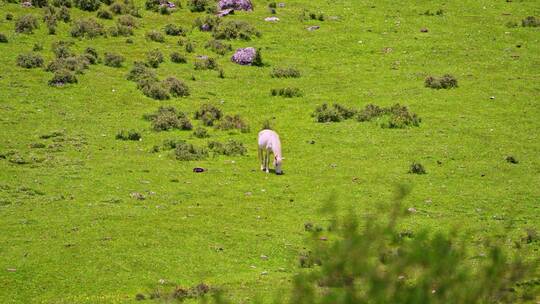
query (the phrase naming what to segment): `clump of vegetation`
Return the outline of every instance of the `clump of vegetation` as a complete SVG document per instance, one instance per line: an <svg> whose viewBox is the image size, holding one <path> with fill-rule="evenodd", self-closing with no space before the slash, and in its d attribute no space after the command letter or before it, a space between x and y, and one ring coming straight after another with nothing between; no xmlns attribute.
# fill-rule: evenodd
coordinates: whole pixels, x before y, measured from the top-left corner
<svg viewBox="0 0 540 304"><path fill-rule="evenodd" d="M227 130L238 129L243 133L248 133L250 130L249 125L244 121L240 115L237 114L233 116L227 115L217 124L216 128L220 129L221 130Z"/></svg>
<svg viewBox="0 0 540 304"><path fill-rule="evenodd" d="M92 12L98 10L101 4L101 1L99 0L73 0L75 7L85 11L88 11Z"/></svg>
<svg viewBox="0 0 540 304"><path fill-rule="evenodd" d="M225 43L215 39L212 39L206 43L205 48L209 49L216 53L220 55L225 55L227 52L232 51L232 45L227 43Z"/></svg>
<svg viewBox="0 0 540 304"><path fill-rule="evenodd" d="M201 127L198 127L194 130L193 134L195 137L200 138L208 138L210 136L205 128Z"/></svg>
<svg viewBox="0 0 540 304"><path fill-rule="evenodd" d="M162 82L139 82L138 84L138 88L142 91L144 95L153 99L160 100L165 100L170 99L170 96L169 91L165 84Z"/></svg>
<svg viewBox="0 0 540 304"><path fill-rule="evenodd" d="M213 152L216 154L231 156L240 155L244 155L247 153L247 149L245 147L241 142L234 140L230 139L225 143L224 144L220 142L214 141L209 142L208 144L208 148Z"/></svg>
<svg viewBox="0 0 540 304"><path fill-rule="evenodd" d="M32 50L36 52L44 50L43 49L43 45L40 43L35 43L32 49Z"/></svg>
<svg viewBox="0 0 540 304"><path fill-rule="evenodd" d="M157 49L155 49L150 51L146 53L147 64L150 66L154 68L157 68L164 60L164 56L162 52Z"/></svg>
<svg viewBox="0 0 540 304"><path fill-rule="evenodd" d="M146 38L152 41L161 43L165 42L165 38L163 34L158 31L154 30L152 30L148 32L145 34Z"/></svg>
<svg viewBox="0 0 540 304"><path fill-rule="evenodd" d="M51 86L62 86L66 84L70 84L77 83L78 81L75 75L72 71L65 69L61 69L54 71L54 74L53 78L47 83Z"/></svg>
<svg viewBox="0 0 540 304"><path fill-rule="evenodd" d="M187 59L186 56L183 55L178 52L172 52L170 55L171 62L176 63L187 63Z"/></svg>
<svg viewBox="0 0 540 304"><path fill-rule="evenodd" d="M174 36L186 36L187 32L182 26L178 26L174 24L167 24L164 29L164 30L167 35Z"/></svg>
<svg viewBox="0 0 540 304"><path fill-rule="evenodd" d="M136 19L131 16L127 15L122 15L124 16L119 16L117 19L117 24L123 26L127 27L132 28L132 29L137 28L137 23Z"/></svg>
<svg viewBox="0 0 540 304"><path fill-rule="evenodd" d="M121 67L123 62L124 62L124 57L118 54L112 53L105 53L104 59L104 63L106 66L115 67Z"/></svg>
<svg viewBox="0 0 540 304"><path fill-rule="evenodd" d="M199 57L198 57L194 64L196 70L217 70L218 66L217 62L214 58L206 56L201 56Z"/></svg>
<svg viewBox="0 0 540 304"><path fill-rule="evenodd" d="M194 26L202 31L212 31L221 23L222 19L216 16L207 16L203 18L197 17L194 22Z"/></svg>
<svg viewBox="0 0 540 304"><path fill-rule="evenodd" d="M53 6L58 7L64 7L71 8L72 6L72 1L70 0L53 0L52 3Z"/></svg>
<svg viewBox="0 0 540 304"><path fill-rule="evenodd" d="M412 162L414 163L411 163L408 173L413 174L426 174L425 167L424 169L423 165L417 162Z"/></svg>
<svg viewBox="0 0 540 304"><path fill-rule="evenodd" d="M207 10L211 4L212 3L208 0L188 0L188 6L192 12L203 12Z"/></svg>
<svg viewBox="0 0 540 304"><path fill-rule="evenodd" d="M112 13L107 9L105 8L101 8L103 9L99 9L96 15L98 18L103 19L112 19L113 17Z"/></svg>
<svg viewBox="0 0 540 304"><path fill-rule="evenodd" d="M42 67L44 63L44 60L41 55L32 53L26 53L24 54L20 54L17 58L17 65L24 68L29 68L27 69L33 68Z"/></svg>
<svg viewBox="0 0 540 304"><path fill-rule="evenodd" d="M385 113L385 109L373 104L367 104L363 110L358 112L357 119L359 122L369 121L384 114Z"/></svg>
<svg viewBox="0 0 540 304"><path fill-rule="evenodd" d="M528 16L522 20L522 26L525 27L539 27L540 25L540 20L533 16Z"/></svg>
<svg viewBox="0 0 540 304"><path fill-rule="evenodd" d="M65 23L66 23L70 22L71 18L70 13L68 8L64 6L62 6L57 12L56 17L57 19L62 21Z"/></svg>
<svg viewBox="0 0 540 304"><path fill-rule="evenodd" d="M38 8L47 7L49 3L48 4L48 0L30 0L31 4L35 7L40 7Z"/></svg>
<svg viewBox="0 0 540 304"><path fill-rule="evenodd" d="M90 64L95 64L99 62L99 55L97 51L93 48L91 47L87 47L84 52L82 56L83 56L87 59Z"/></svg>
<svg viewBox="0 0 540 304"><path fill-rule="evenodd" d="M195 50L195 43L194 43L191 41L187 41L185 45L185 51L188 53L193 53Z"/></svg>
<svg viewBox="0 0 540 304"><path fill-rule="evenodd" d="M274 68L271 73L270 76L273 78L297 78L301 77L301 74L299 70L291 67L288 67L284 68Z"/></svg>
<svg viewBox="0 0 540 304"><path fill-rule="evenodd" d="M152 122L152 128L156 131L163 131L175 129L182 130L191 130L193 127L187 115L183 112L179 112L173 107L160 107L157 112L145 115L144 118Z"/></svg>
<svg viewBox="0 0 540 304"><path fill-rule="evenodd" d="M110 35L114 37L123 36L125 37L134 35L134 32L132 27L123 25L121 24L116 24L116 25L109 28L108 31Z"/></svg>
<svg viewBox="0 0 540 304"><path fill-rule="evenodd" d="M29 34L33 33L33 31L39 27L38 20L35 16L30 14L27 14L22 16L16 21L15 26L15 32L20 33L24 33Z"/></svg>
<svg viewBox="0 0 540 304"><path fill-rule="evenodd" d="M447 89L454 88L458 87L458 83L456 78L450 74L446 74L441 77L428 76L425 80L425 86L430 88L437 89Z"/></svg>
<svg viewBox="0 0 540 304"><path fill-rule="evenodd" d="M431 10L429 10L425 11L422 15L431 16L442 16L444 15L444 11L442 9L438 9L435 13L431 12Z"/></svg>
<svg viewBox="0 0 540 304"><path fill-rule="evenodd" d="M387 109L386 113L389 113L388 120L385 122L381 123L381 127L386 128L404 128L410 126L419 126L421 120L416 114L409 111L408 107L400 105L401 104L397 103Z"/></svg>
<svg viewBox="0 0 540 304"><path fill-rule="evenodd" d="M0 43L7 43L8 41L8 39L6 35L2 33L0 33Z"/></svg>
<svg viewBox="0 0 540 304"><path fill-rule="evenodd" d="M352 117L356 112L356 110L344 106L339 104L334 104L330 107L325 103L322 105L317 107L312 115L314 117L315 117L317 122L338 122Z"/></svg>
<svg viewBox="0 0 540 304"><path fill-rule="evenodd" d="M145 64L146 63L140 62L135 62L133 67L129 72L127 75L127 79L138 83L144 81L157 81L157 77L154 71Z"/></svg>
<svg viewBox="0 0 540 304"><path fill-rule="evenodd" d="M163 81L164 84L168 89L171 95L177 97L185 97L190 95L190 92L188 86L182 81L177 79L177 78L170 76Z"/></svg>
<svg viewBox="0 0 540 304"><path fill-rule="evenodd" d="M104 26L91 17L86 19L80 19L75 21L72 27L70 32L72 37L76 37L83 38L83 37L92 38L105 34Z"/></svg>
<svg viewBox="0 0 540 304"><path fill-rule="evenodd" d="M7 13L5 16L5 20L9 21L13 20L14 16L12 13Z"/></svg>
<svg viewBox="0 0 540 304"><path fill-rule="evenodd" d="M70 41L57 41L52 43L51 47L54 54L56 58L64 58L71 57L75 55L71 50L70 47L74 44Z"/></svg>
<svg viewBox="0 0 540 304"><path fill-rule="evenodd" d="M140 133L135 130L128 130L130 131L121 130L121 131L117 133L115 138L119 140L123 140L125 141L129 140L134 141L138 141L142 139L142 137Z"/></svg>
<svg viewBox="0 0 540 304"><path fill-rule="evenodd" d="M218 108L210 104L203 104L198 111L195 112L194 117L197 120L201 120L204 125L207 126L212 126L218 121L222 118L223 115L221 110Z"/></svg>
<svg viewBox="0 0 540 304"><path fill-rule="evenodd" d="M52 72L60 70L68 70L80 74L82 74L84 70L88 68L89 63L88 59L84 56L77 56L73 55L73 56L62 58L58 58L49 63L46 68L46 71Z"/></svg>
<svg viewBox="0 0 540 304"><path fill-rule="evenodd" d="M260 37L261 35L259 31L255 29L252 25L244 21L234 20L230 20L225 22L219 23L213 30L212 36L216 39L226 39L230 40L233 39L250 40L254 37Z"/></svg>
<svg viewBox="0 0 540 304"><path fill-rule="evenodd" d="M189 161L202 160L208 158L208 152L205 148L201 147L194 146L193 144L184 143L177 144L174 153L177 160L184 161Z"/></svg>
<svg viewBox="0 0 540 304"><path fill-rule="evenodd" d="M271 96L280 96L288 98L296 97L300 97L303 95L302 94L301 90L297 88L287 87L285 88L275 89L271 89Z"/></svg>
<svg viewBox="0 0 540 304"><path fill-rule="evenodd" d="M506 157L505 160L509 163L514 164L518 164L519 162L514 156L510 155Z"/></svg>

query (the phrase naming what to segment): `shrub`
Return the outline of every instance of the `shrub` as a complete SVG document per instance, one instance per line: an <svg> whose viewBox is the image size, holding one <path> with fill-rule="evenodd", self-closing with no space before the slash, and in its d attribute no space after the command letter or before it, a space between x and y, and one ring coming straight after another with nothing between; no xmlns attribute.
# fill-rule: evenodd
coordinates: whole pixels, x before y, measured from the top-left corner
<svg viewBox="0 0 540 304"><path fill-rule="evenodd" d="M220 55L225 55L227 52L232 51L232 45L227 43L225 43L215 39L212 39L206 43L205 48L209 49L216 53Z"/></svg>
<svg viewBox="0 0 540 304"><path fill-rule="evenodd" d="M183 112L179 112L173 107L160 107L157 112L145 115L144 118L151 121L153 129L157 131L162 131L174 129L185 130L192 130L192 125L187 115Z"/></svg>
<svg viewBox="0 0 540 304"><path fill-rule="evenodd" d="M113 2L109 7L110 10L113 14L118 15L124 14L128 12L127 11L126 5L120 2Z"/></svg>
<svg viewBox="0 0 540 304"><path fill-rule="evenodd" d="M220 67L218 69L218 77L221 78L225 78L225 74L223 69Z"/></svg>
<svg viewBox="0 0 540 304"><path fill-rule="evenodd" d="M45 23L52 22L56 22L56 9L53 7L45 7L43 10L44 15L43 16L43 20Z"/></svg>
<svg viewBox="0 0 540 304"><path fill-rule="evenodd" d="M262 126L260 130L273 130L273 128L271 124L271 121L267 119L265 121L264 119Z"/></svg>
<svg viewBox="0 0 540 304"><path fill-rule="evenodd" d="M130 131L121 130L121 131L117 133L115 138L119 140L123 140L125 141L129 140L133 141L137 141L141 140L142 137L140 133L135 130L128 130Z"/></svg>
<svg viewBox="0 0 540 304"><path fill-rule="evenodd" d="M114 26L113 26L108 29L110 35L114 37L123 36L125 37L134 35L134 33L132 27L131 27L118 24Z"/></svg>
<svg viewBox="0 0 540 304"><path fill-rule="evenodd" d="M221 22L221 18L220 18L216 16L207 16L203 18L197 17L194 22L194 27L195 27L202 31L211 31L215 29Z"/></svg>
<svg viewBox="0 0 540 304"><path fill-rule="evenodd" d="M271 73L270 76L273 78L299 78L301 75L300 71L296 69L291 67L286 67L288 68L274 68Z"/></svg>
<svg viewBox="0 0 540 304"><path fill-rule="evenodd" d="M216 123L215 122L221 119L223 114L222 115L222 111L218 108L210 104L203 104L198 111L195 112L194 118L198 120L202 120L203 124L206 126L212 126Z"/></svg>
<svg viewBox="0 0 540 304"><path fill-rule="evenodd" d="M117 24L120 25L127 27L133 28L137 28L137 22L135 18L131 16L127 15L122 15L117 18Z"/></svg>
<svg viewBox="0 0 540 304"><path fill-rule="evenodd" d="M183 27L175 25L176 24L167 24L164 29L164 30L167 35L174 36L184 36L186 35L186 31Z"/></svg>
<svg viewBox="0 0 540 304"><path fill-rule="evenodd" d="M414 113L410 112L406 106L402 106L398 103L387 109L387 111L390 115L388 121L382 123L380 127L387 128L404 128L408 126L419 126L421 119Z"/></svg>
<svg viewBox="0 0 540 304"><path fill-rule="evenodd" d="M160 32L155 30L152 30L146 33L146 38L152 41L161 43L165 42L165 40L164 36Z"/></svg>
<svg viewBox="0 0 540 304"><path fill-rule="evenodd" d="M302 96L302 92L298 88L294 88L286 87L287 88L275 89L271 89L271 96L282 96L288 98L296 97L300 97Z"/></svg>
<svg viewBox="0 0 540 304"><path fill-rule="evenodd" d="M158 10L161 3L160 4L160 0L146 0L145 5L146 10L151 10L156 11Z"/></svg>
<svg viewBox="0 0 540 304"><path fill-rule="evenodd" d="M74 73L71 71L64 69L59 69L54 72L53 78L47 83L51 86L62 86L66 84L68 84L77 83L77 79Z"/></svg>
<svg viewBox="0 0 540 304"><path fill-rule="evenodd" d="M85 11L90 11L92 12L98 10L101 4L100 0L74 0L74 5L78 8Z"/></svg>
<svg viewBox="0 0 540 304"><path fill-rule="evenodd" d="M162 15L170 15L171 12L170 9L166 6L163 5L159 7L159 13Z"/></svg>
<svg viewBox="0 0 540 304"><path fill-rule="evenodd" d="M335 103L333 106L334 108L343 119L349 119L353 117L357 112L357 110L352 108L349 108L340 104Z"/></svg>
<svg viewBox="0 0 540 304"><path fill-rule="evenodd" d="M539 27L540 25L540 19L538 19L533 16L528 16L522 20L522 26L525 27Z"/></svg>
<svg viewBox="0 0 540 304"><path fill-rule="evenodd" d="M204 12L210 4L208 0L188 0L188 6L192 12Z"/></svg>
<svg viewBox="0 0 540 304"><path fill-rule="evenodd" d="M8 39L6 35L2 33L0 33L0 43L7 43L8 41Z"/></svg>
<svg viewBox="0 0 540 304"><path fill-rule="evenodd" d="M171 95L177 97L183 97L191 95L189 89L185 83L179 80L174 77L168 77L163 81L164 85L168 88Z"/></svg>
<svg viewBox="0 0 540 304"><path fill-rule="evenodd" d="M28 14L24 15L17 20L15 24L15 32L20 33L25 33L29 34L33 33L33 31L39 27L38 21L36 17L34 15Z"/></svg>
<svg viewBox="0 0 540 304"><path fill-rule="evenodd" d="M216 154L227 155L227 156L244 155L247 153L247 149L245 147L241 142L234 140L230 139L232 140L229 140L224 144L220 142L214 141L208 143L208 146L210 150Z"/></svg>
<svg viewBox="0 0 540 304"><path fill-rule="evenodd" d="M454 88L458 87L457 79L453 76L449 74L446 74L441 77L428 76L425 80L425 86L430 88L437 89L447 89Z"/></svg>
<svg viewBox="0 0 540 304"><path fill-rule="evenodd" d="M66 6L62 6L57 12L57 16L56 14L57 19L62 21L65 23L66 23L70 22L71 18L69 10Z"/></svg>
<svg viewBox="0 0 540 304"><path fill-rule="evenodd" d="M194 64L195 66L195 70L215 70L219 67L215 59L207 56L201 56L199 57L198 57Z"/></svg>
<svg viewBox="0 0 540 304"><path fill-rule="evenodd" d="M99 59L99 55L97 51L93 48L91 47L87 47L84 52L83 55L88 61L90 64L94 64L98 63Z"/></svg>
<svg viewBox="0 0 540 304"><path fill-rule="evenodd" d="M178 52L172 52L170 55L171 62L178 63L187 63L187 61L186 57Z"/></svg>
<svg viewBox="0 0 540 304"><path fill-rule="evenodd" d="M74 56L74 54L70 49L70 48L73 44L72 42L68 41L57 41L53 43L52 44L52 50L55 55L56 58L65 58L69 57Z"/></svg>
<svg viewBox="0 0 540 304"><path fill-rule="evenodd" d="M239 129L242 133L246 133L250 131L248 124L242 119L240 115L237 114L233 116L228 115L223 118L216 127L221 130L226 130Z"/></svg>
<svg viewBox="0 0 540 304"><path fill-rule="evenodd" d="M209 135L206 129L202 127L198 127L194 130L193 134L195 137L200 138L208 138L209 136Z"/></svg>
<svg viewBox="0 0 540 304"><path fill-rule="evenodd" d="M88 18L86 19L80 19L75 21L72 27L70 32L72 37L78 37L82 38L85 37L90 38L94 38L98 36L103 35L105 32L103 25L99 23L93 18Z"/></svg>
<svg viewBox="0 0 540 304"><path fill-rule="evenodd" d="M104 63L106 66L115 67L121 67L123 62L124 62L124 57L120 55L112 53L105 53L104 62Z"/></svg>
<svg viewBox="0 0 540 304"><path fill-rule="evenodd" d="M5 19L8 21L14 20L13 19L14 17L12 13L8 13L5 15Z"/></svg>
<svg viewBox="0 0 540 304"><path fill-rule="evenodd" d="M68 70L80 74L86 69L88 68L89 63L88 59L84 56L71 56L73 57L62 58L58 58L48 64L46 68L46 71L52 72L60 70Z"/></svg>
<svg viewBox="0 0 540 304"><path fill-rule="evenodd" d="M201 147L197 147L191 144L189 144L184 142L180 142L176 144L174 153L177 160L186 161L202 160L208 158L208 151Z"/></svg>
<svg viewBox="0 0 540 304"><path fill-rule="evenodd" d="M250 40L254 37L260 37L260 32L248 23L244 21L234 20L230 20L219 24L213 31L213 37L216 39L233 39Z"/></svg>
<svg viewBox="0 0 540 304"><path fill-rule="evenodd" d="M157 77L154 71L148 67L147 67L145 63L139 62L135 62L133 67L129 72L127 75L127 79L131 81L138 82L145 80L157 81Z"/></svg>
<svg viewBox="0 0 540 304"><path fill-rule="evenodd" d="M185 48L186 52L191 53L195 51L195 44L193 42L189 41L185 44Z"/></svg>
<svg viewBox="0 0 540 304"><path fill-rule="evenodd" d="M32 6L41 8L43 7L47 7L49 5L48 0L30 0L30 1L32 4Z"/></svg>
<svg viewBox="0 0 540 304"><path fill-rule="evenodd" d="M34 51L42 51L43 49L43 45L40 43L35 43L32 49Z"/></svg>
<svg viewBox="0 0 540 304"><path fill-rule="evenodd" d="M49 35L55 35L56 33L56 28L57 22L56 24L56 19L51 19L47 21L46 24L48 31Z"/></svg>
<svg viewBox="0 0 540 304"><path fill-rule="evenodd" d="M148 52L147 52L146 56L148 65L154 68L157 68L161 62L162 63L164 61L164 57L162 53L157 49L155 49Z"/></svg>
<svg viewBox="0 0 540 304"><path fill-rule="evenodd" d="M328 104L324 103L323 105L317 107L312 115L312 116L316 118L316 121L321 123L326 122L339 122L339 121L343 120L343 118L339 111L337 110L335 106L329 107Z"/></svg>
<svg viewBox="0 0 540 304"><path fill-rule="evenodd" d="M376 117L378 117L384 114L385 114L385 109L373 104L369 104L365 106L365 107L362 111L358 112L357 119L359 122L369 121Z"/></svg>
<svg viewBox="0 0 540 304"><path fill-rule="evenodd" d="M509 163L514 164L518 164L519 162L514 156L510 155L506 157L505 160Z"/></svg>
<svg viewBox="0 0 540 304"><path fill-rule="evenodd" d="M426 174L426 172L422 164L421 164L417 162L413 162L412 164L411 162L410 168L408 172L408 173L413 174Z"/></svg>
<svg viewBox="0 0 540 304"><path fill-rule="evenodd" d="M153 99L160 100L165 100L170 99L170 96L168 88L166 87L164 83L160 82L155 82L145 81L143 82L139 81L138 84L144 95Z"/></svg>
<svg viewBox="0 0 540 304"><path fill-rule="evenodd" d="M52 3L53 6L58 7L62 7L71 8L72 6L72 1L70 0L53 0Z"/></svg>
<svg viewBox="0 0 540 304"><path fill-rule="evenodd" d="M97 13L97 17L103 19L112 19L113 17L112 13L108 10L103 8L101 9L99 9Z"/></svg>
<svg viewBox="0 0 540 304"><path fill-rule="evenodd" d="M17 58L17 65L21 67L29 69L32 68L42 67L44 63L44 61L40 54L36 54L30 53L25 53L27 54L20 54Z"/></svg>

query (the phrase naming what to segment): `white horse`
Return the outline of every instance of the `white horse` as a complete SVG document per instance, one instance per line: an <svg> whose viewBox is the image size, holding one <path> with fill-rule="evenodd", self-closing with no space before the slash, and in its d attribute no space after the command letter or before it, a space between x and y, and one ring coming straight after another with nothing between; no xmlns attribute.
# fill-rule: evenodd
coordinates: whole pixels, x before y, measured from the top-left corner
<svg viewBox="0 0 540 304"><path fill-rule="evenodd" d="M274 154L274 159L273 163L275 170L276 174L282 174L281 166L283 157L281 151L281 144L279 136L277 133L271 130L266 129L259 132L258 137L258 155L261 166L261 170L266 171L264 172L269 173L269 162L270 154Z"/></svg>

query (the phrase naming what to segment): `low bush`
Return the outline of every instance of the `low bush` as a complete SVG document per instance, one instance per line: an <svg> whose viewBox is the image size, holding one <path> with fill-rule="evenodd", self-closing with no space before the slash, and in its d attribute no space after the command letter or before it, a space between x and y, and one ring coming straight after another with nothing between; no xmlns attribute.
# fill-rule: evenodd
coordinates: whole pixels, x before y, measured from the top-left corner
<svg viewBox="0 0 540 304"><path fill-rule="evenodd" d="M410 112L408 108L397 103L386 110L390 114L387 121L382 123L380 127L387 128L404 128L410 126L419 126L421 119L414 113Z"/></svg>
<svg viewBox="0 0 540 304"><path fill-rule="evenodd" d="M35 43L32 49L34 51L39 52L37 51L42 51L44 49L42 44L40 43Z"/></svg>
<svg viewBox="0 0 540 304"><path fill-rule="evenodd" d="M457 79L453 76L449 74L446 74L441 77L429 76L425 79L425 86L430 88L437 89L444 89L457 88L458 84Z"/></svg>
<svg viewBox="0 0 540 304"><path fill-rule="evenodd" d="M193 126L186 113L179 112L173 107L160 107L151 120L153 129L157 131L162 131L174 129L183 130L192 130Z"/></svg>
<svg viewBox="0 0 540 304"><path fill-rule="evenodd" d="M209 49L216 53L220 55L224 55L228 52L232 51L232 45L227 43L225 43L215 39L212 39L206 43L205 48Z"/></svg>
<svg viewBox="0 0 540 304"><path fill-rule="evenodd" d="M522 26L525 27L539 27L540 25L540 20L533 16L528 16L522 20Z"/></svg>
<svg viewBox="0 0 540 304"><path fill-rule="evenodd" d="M70 0L53 0L52 3L53 6L58 7L64 7L71 8L72 6L72 1Z"/></svg>
<svg viewBox="0 0 540 304"><path fill-rule="evenodd" d="M175 25L176 24L168 24L164 27L164 31L167 35L174 36L186 36L187 31L183 27Z"/></svg>
<svg viewBox="0 0 540 304"><path fill-rule="evenodd" d="M0 43L8 43L8 39L6 35L2 33L0 33Z"/></svg>
<svg viewBox="0 0 540 304"><path fill-rule="evenodd" d="M21 67L29 69L32 68L42 67L44 63L44 60L41 55L32 53L25 53L27 54L22 54L18 55L17 60L17 65Z"/></svg>
<svg viewBox="0 0 540 304"><path fill-rule="evenodd" d="M129 140L133 141L137 141L141 140L142 137L140 133L135 130L128 130L130 131L121 130L121 131L117 133L115 138L119 140L123 140L125 141Z"/></svg>
<svg viewBox="0 0 540 304"><path fill-rule="evenodd" d="M71 71L64 69L59 69L54 72L53 78L47 83L51 86L62 86L66 84L71 84L76 83L78 82L76 77L74 73Z"/></svg>
<svg viewBox="0 0 540 304"><path fill-rule="evenodd" d="M225 22L219 23L213 30L212 36L216 39L233 39L250 40L254 37L260 37L261 33L251 25L244 21L234 20L230 20Z"/></svg>
<svg viewBox="0 0 540 304"><path fill-rule="evenodd" d="M163 82L164 84L168 89L171 95L175 97L185 97L190 95L190 93L189 89L186 84L182 81L174 77L167 77Z"/></svg>
<svg viewBox="0 0 540 304"><path fill-rule="evenodd" d="M514 156L510 155L506 157L505 160L509 163L514 164L518 164L519 162Z"/></svg>
<svg viewBox="0 0 540 304"><path fill-rule="evenodd" d="M408 173L413 174L426 174L426 172L422 164L421 164L417 162L412 162L414 163L411 163Z"/></svg>
<svg viewBox="0 0 540 304"><path fill-rule="evenodd" d="M74 6L78 8L85 11L88 11L92 12L98 10L101 4L101 1L99 0L74 0Z"/></svg>
<svg viewBox="0 0 540 304"><path fill-rule="evenodd" d="M206 16L203 18L197 17L194 22L194 27L195 27L202 31L209 32L207 31L212 31L221 23L222 19L216 16Z"/></svg>
<svg viewBox="0 0 540 304"><path fill-rule="evenodd" d="M208 152L205 148L199 147L184 142L180 142L176 144L174 153L177 160L184 161L189 161L202 160L208 158Z"/></svg>
<svg viewBox="0 0 540 304"><path fill-rule="evenodd" d="M71 18L69 10L66 6L62 6L57 12L57 16L56 14L57 19L66 23L70 22Z"/></svg>
<svg viewBox="0 0 540 304"><path fill-rule="evenodd" d="M194 130L193 135L194 136L198 138L208 138L209 136L208 132L205 128L201 127L198 127Z"/></svg>
<svg viewBox="0 0 540 304"><path fill-rule="evenodd" d="M145 63L141 62L135 62L133 67L128 73L126 78L131 81L138 82L146 80L154 81L158 80L154 70L148 67Z"/></svg>
<svg viewBox="0 0 540 304"><path fill-rule="evenodd" d="M241 131L243 133L247 133L251 130L250 129L247 123L242 119L240 115L237 114L233 116L227 115L216 125L216 128L222 130L228 130L237 129Z"/></svg>
<svg viewBox="0 0 540 304"><path fill-rule="evenodd" d="M87 47L84 52L83 55L88 61L91 64L97 64L99 61L99 55L97 51L93 48L91 47Z"/></svg>
<svg viewBox="0 0 540 304"><path fill-rule="evenodd" d="M338 122L344 120L343 112L344 107L338 104L334 104L330 107L325 103L322 105L317 107L312 115L316 120L316 121L321 123L326 122Z"/></svg>
<svg viewBox="0 0 540 304"><path fill-rule="evenodd" d="M148 65L154 68L157 68L164 60L164 56L159 49L155 49L146 53L146 57L147 61L146 61Z"/></svg>
<svg viewBox="0 0 540 304"><path fill-rule="evenodd" d="M185 45L185 51L188 53L193 53L195 50L195 43L191 42L192 41L187 41Z"/></svg>
<svg viewBox="0 0 540 304"><path fill-rule="evenodd" d="M64 58L71 57L75 55L71 50L70 47L74 44L70 41L55 41L57 42L53 42L51 47L54 54L56 58Z"/></svg>
<svg viewBox="0 0 540 304"><path fill-rule="evenodd" d="M275 89L271 89L271 96L280 96L288 98L297 97L301 97L302 95L302 93L300 89L296 88L286 87L287 88Z"/></svg>
<svg viewBox="0 0 540 304"><path fill-rule="evenodd" d="M163 82L154 82L146 81L142 82L140 80L138 83L139 90L140 88L144 95L150 98L158 100L165 100L170 99L170 95L168 89Z"/></svg>
<svg viewBox="0 0 540 304"><path fill-rule="evenodd" d="M91 17L86 19L80 19L75 21L72 27L70 32L72 37L81 38L94 38L101 35L105 34L104 26Z"/></svg>
<svg viewBox="0 0 540 304"><path fill-rule="evenodd" d="M39 27L38 20L35 16L30 14L27 14L22 16L16 21L15 26L15 32L20 33L24 33L29 34L33 33L33 31Z"/></svg>
<svg viewBox="0 0 540 304"><path fill-rule="evenodd" d="M78 74L82 74L84 70L88 68L89 63L88 59L84 56L71 56L73 57L58 58L50 62L46 67L46 71L53 72L61 70L67 70Z"/></svg>
<svg viewBox="0 0 540 304"><path fill-rule="evenodd" d="M205 104L201 105L200 109L195 112L194 117L197 120L201 120L204 125L207 126L213 126L215 123L221 119L223 115L221 110L218 108L210 104Z"/></svg>
<svg viewBox="0 0 540 304"><path fill-rule="evenodd" d="M120 2L113 2L109 7L110 10L113 14L118 15L128 13L128 10L125 4Z"/></svg>
<svg viewBox="0 0 540 304"><path fill-rule="evenodd" d="M194 63L195 69L196 70L217 70L218 66L217 61L213 58L206 56L199 56Z"/></svg>
<svg viewBox="0 0 540 304"><path fill-rule="evenodd" d="M117 24L123 26L131 28L133 28L133 29L138 27L137 21L134 17L127 15L122 15L117 18Z"/></svg>
<svg viewBox="0 0 540 304"><path fill-rule="evenodd" d="M125 37L134 35L134 32L132 27L126 26L119 24L116 25L111 27L109 27L108 31L110 35L114 37L123 36Z"/></svg>
<svg viewBox="0 0 540 304"><path fill-rule="evenodd" d="M97 17L101 19L112 19L113 17L112 13L108 10L104 8L100 9L99 9L97 13Z"/></svg>
<svg viewBox="0 0 540 304"><path fill-rule="evenodd" d="M203 12L211 5L211 1L207 0L188 0L188 5L189 9L193 12Z"/></svg>
<svg viewBox="0 0 540 304"><path fill-rule="evenodd" d="M158 31L154 30L148 31L145 36L147 37L146 38L152 41L161 43L165 42L165 38L164 38L163 34Z"/></svg>
<svg viewBox="0 0 540 304"><path fill-rule="evenodd" d="M48 0L30 0L30 1L32 4L32 6L41 8L43 7L47 7L49 5Z"/></svg>
<svg viewBox="0 0 540 304"><path fill-rule="evenodd" d="M171 62L176 63L187 63L187 61L186 56L183 55L178 52L172 52L170 55Z"/></svg>
<svg viewBox="0 0 540 304"><path fill-rule="evenodd" d="M14 16L12 13L7 13L5 16L5 20L9 21L13 20Z"/></svg>
<svg viewBox="0 0 540 304"><path fill-rule="evenodd" d="M247 153L247 149L245 147L241 142L234 140L230 139L232 140L229 140L224 144L220 142L214 141L208 143L208 148L213 152L216 154L226 155L229 156L244 155Z"/></svg>
<svg viewBox="0 0 540 304"><path fill-rule="evenodd" d="M299 70L291 67L286 67L288 68L274 68L271 73L270 76L273 78L297 78L301 77L301 74Z"/></svg>
<svg viewBox="0 0 540 304"><path fill-rule="evenodd" d="M104 63L106 66L113 67L121 67L123 62L124 62L124 57L120 55L113 53L105 53L104 59Z"/></svg>
<svg viewBox="0 0 540 304"><path fill-rule="evenodd" d="M367 104L364 109L358 112L357 119L359 122L369 121L384 114L385 114L385 109L373 104Z"/></svg>

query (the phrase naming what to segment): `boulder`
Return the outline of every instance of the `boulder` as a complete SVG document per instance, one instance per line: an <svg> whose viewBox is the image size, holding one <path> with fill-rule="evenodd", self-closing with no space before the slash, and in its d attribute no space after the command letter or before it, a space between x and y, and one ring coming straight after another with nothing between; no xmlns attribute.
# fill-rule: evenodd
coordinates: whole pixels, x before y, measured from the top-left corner
<svg viewBox="0 0 540 304"><path fill-rule="evenodd" d="M231 60L236 63L242 65L251 65L255 59L256 57L257 50L255 48L251 47L246 47L248 48L239 48L232 57Z"/></svg>
<svg viewBox="0 0 540 304"><path fill-rule="evenodd" d="M237 10L253 11L253 6L250 0L220 0L218 4L219 11L220 10L230 9Z"/></svg>

